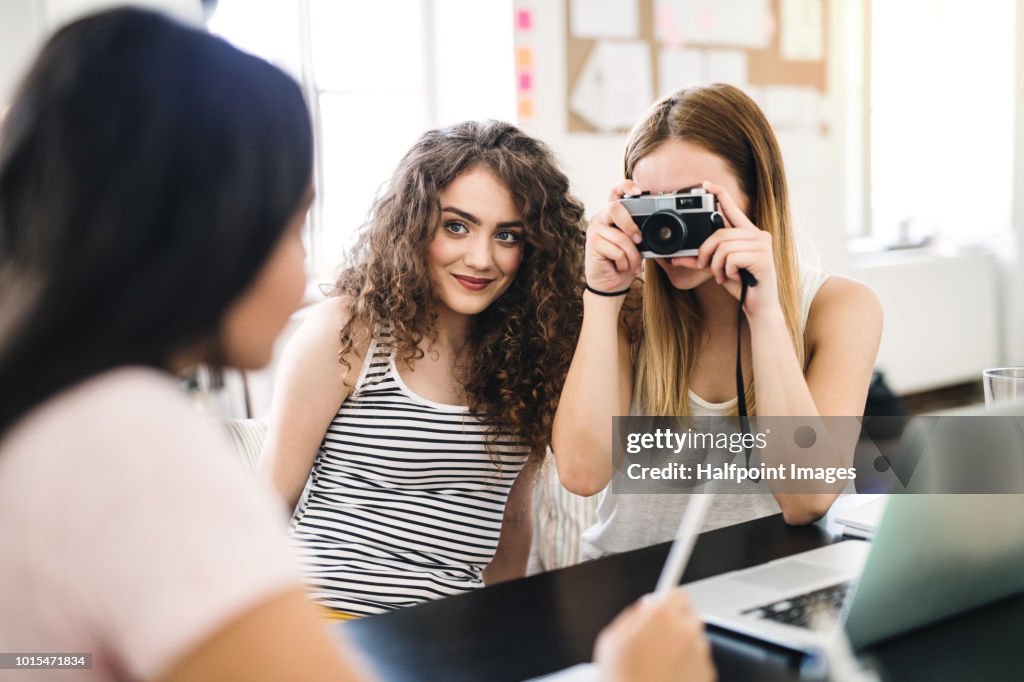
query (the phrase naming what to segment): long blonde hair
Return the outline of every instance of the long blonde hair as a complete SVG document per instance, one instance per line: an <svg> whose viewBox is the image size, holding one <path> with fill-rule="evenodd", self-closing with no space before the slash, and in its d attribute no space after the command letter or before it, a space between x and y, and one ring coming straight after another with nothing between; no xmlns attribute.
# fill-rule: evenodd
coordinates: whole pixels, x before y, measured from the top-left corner
<svg viewBox="0 0 1024 682"><path fill-rule="evenodd" d="M628 136L624 157L625 177L632 178L636 163L669 139L684 140L723 158L749 199L749 217L754 224L771 234L781 308L800 364L805 364L805 346L801 325L801 287L796 247L791 225L787 184L780 149L772 128L756 103L740 90L727 84L682 89L656 102ZM631 330L635 368L635 395L643 412L652 415L690 415L689 381L704 323L704 315L692 291L675 290L660 267L646 267L641 304L634 326L640 326ZM754 381L746 384L746 401L750 414L756 414Z"/></svg>

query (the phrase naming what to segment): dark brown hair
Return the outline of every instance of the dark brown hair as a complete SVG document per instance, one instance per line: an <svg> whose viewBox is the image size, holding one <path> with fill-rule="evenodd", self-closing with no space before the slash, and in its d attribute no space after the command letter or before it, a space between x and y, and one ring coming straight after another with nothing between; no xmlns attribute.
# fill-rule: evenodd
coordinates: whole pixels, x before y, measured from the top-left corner
<svg viewBox="0 0 1024 682"><path fill-rule="evenodd" d="M308 190L314 154L310 118L298 84L277 68L209 34L145 10L122 8L85 17L61 29L47 41L22 83L0 130L0 365L0 434L34 406L76 383L120 366L140 365L166 369L174 356L218 337L225 312L260 272Z"/></svg>
<svg viewBox="0 0 1024 682"><path fill-rule="evenodd" d="M491 426L493 433L513 434L527 443L533 459L542 459L549 440L555 407L575 348L581 317L582 260L585 235L582 204L569 193L569 183L547 146L506 122L466 122L425 133L403 158L390 182L375 201L349 261L336 282L333 293L348 298L348 318L340 332L341 346L339 357L348 370L346 381L351 382L353 368L345 358L370 334L378 335L384 327L390 330L397 360L408 362L424 357L421 341L437 338L435 304L425 253L440 224L439 193L457 177L477 167L485 167L509 190L524 220L523 260L509 289L475 318L465 354L470 364L461 372L470 411Z"/></svg>

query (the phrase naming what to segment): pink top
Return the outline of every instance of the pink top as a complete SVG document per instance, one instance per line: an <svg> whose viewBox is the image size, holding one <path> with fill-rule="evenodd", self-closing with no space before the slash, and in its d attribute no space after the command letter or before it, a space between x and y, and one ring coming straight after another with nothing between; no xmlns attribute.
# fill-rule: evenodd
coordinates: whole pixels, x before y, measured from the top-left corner
<svg viewBox="0 0 1024 682"><path fill-rule="evenodd" d="M242 475L224 428L197 413L172 379L153 370L135 368L112 371L62 393L21 420L0 445L0 653L93 653L92 671L0 670L2 679L49 680L151 679L165 673L181 657L246 610L300 582L286 546L284 510L269 491Z"/></svg>

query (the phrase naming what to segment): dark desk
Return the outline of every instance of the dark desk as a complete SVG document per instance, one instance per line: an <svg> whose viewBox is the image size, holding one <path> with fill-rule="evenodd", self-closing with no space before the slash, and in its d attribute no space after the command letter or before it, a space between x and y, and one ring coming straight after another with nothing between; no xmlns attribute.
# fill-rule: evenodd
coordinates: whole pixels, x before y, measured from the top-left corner
<svg viewBox="0 0 1024 682"><path fill-rule="evenodd" d="M590 660L596 634L625 606L653 588L670 545L662 544L387 614L339 625L387 680L520 680ZM974 680L1024 680L1024 594L882 644L870 651L885 679ZM777 515L700 535L684 578L686 582L753 565L827 544L836 539L819 526L790 528ZM793 680L799 677L800 656L728 633L710 631L720 680Z"/></svg>

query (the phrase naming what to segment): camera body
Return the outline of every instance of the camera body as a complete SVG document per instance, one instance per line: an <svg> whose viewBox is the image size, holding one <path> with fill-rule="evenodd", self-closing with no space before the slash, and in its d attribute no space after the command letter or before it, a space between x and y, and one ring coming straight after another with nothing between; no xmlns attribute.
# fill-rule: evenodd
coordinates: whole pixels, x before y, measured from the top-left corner
<svg viewBox="0 0 1024 682"><path fill-rule="evenodd" d="M696 188L686 192L654 195L644 192L640 196L626 197L620 200L632 216L640 230L643 238L638 248L644 258L667 258L696 255L698 249L715 230L724 227L724 218L715 208L715 196L700 188Z"/></svg>

